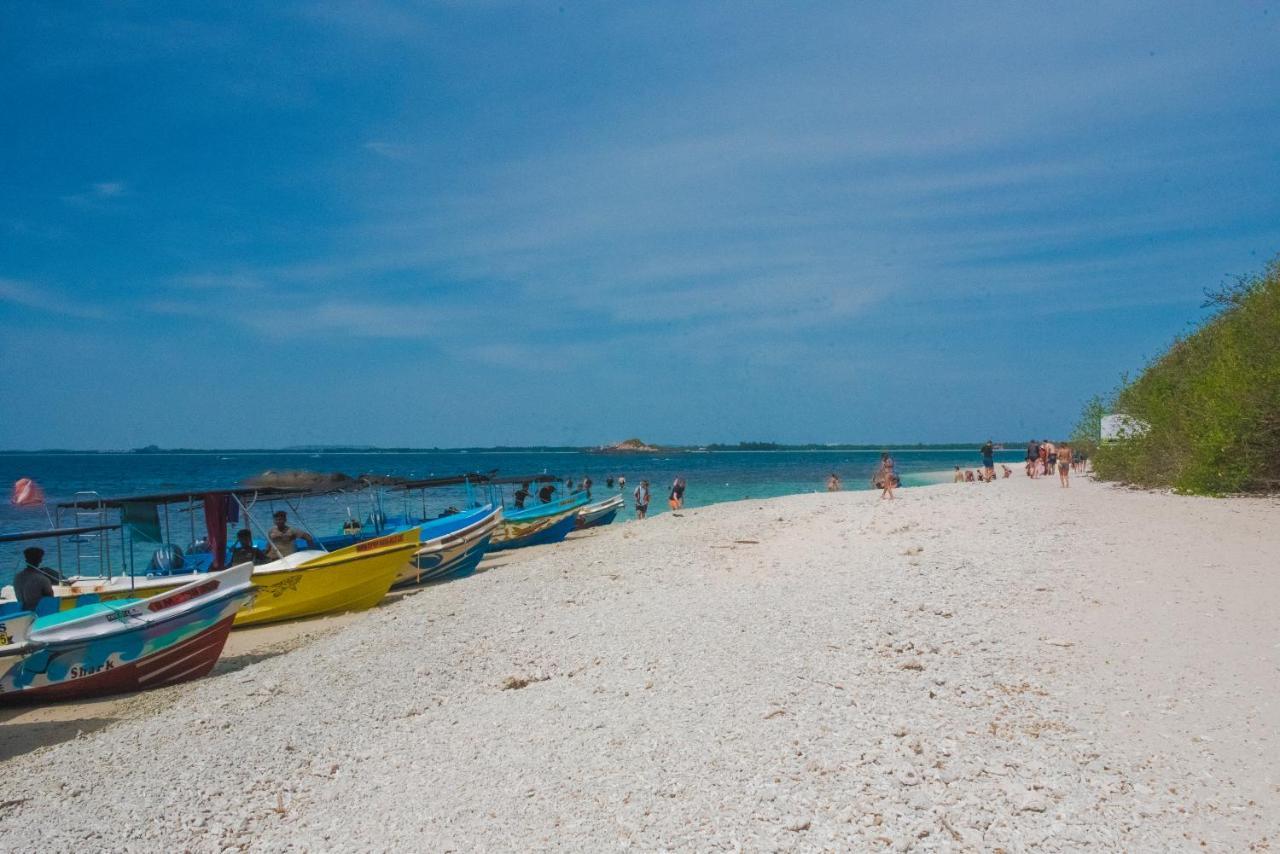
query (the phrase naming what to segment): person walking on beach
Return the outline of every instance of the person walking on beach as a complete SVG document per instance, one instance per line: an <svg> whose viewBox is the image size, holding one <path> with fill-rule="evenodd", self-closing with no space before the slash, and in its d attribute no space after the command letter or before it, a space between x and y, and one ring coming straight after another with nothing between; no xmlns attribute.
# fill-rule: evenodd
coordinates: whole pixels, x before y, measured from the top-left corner
<svg viewBox="0 0 1280 854"><path fill-rule="evenodd" d="M287 521L287 515L285 511L276 511L273 515L274 525L268 532L268 539L270 544L269 553L273 560L285 557L297 551L296 541L300 539L304 540L310 548L316 548L316 541L308 532L290 526Z"/></svg>
<svg viewBox="0 0 1280 854"><path fill-rule="evenodd" d="M1069 488L1069 477L1072 465L1073 455L1072 450L1069 445L1065 445L1058 446L1056 460L1057 468L1060 480L1060 486L1063 488Z"/></svg>
<svg viewBox="0 0 1280 854"><path fill-rule="evenodd" d="M645 519L650 500L649 482L643 479L640 484L634 491L636 517L639 521Z"/></svg>
<svg viewBox="0 0 1280 854"><path fill-rule="evenodd" d="M1028 442L1025 467L1027 477L1036 478L1036 467L1038 463L1040 448L1039 442L1033 439Z"/></svg>
<svg viewBox="0 0 1280 854"><path fill-rule="evenodd" d="M671 489L671 500L673 501L672 510L677 510L682 509L686 483L684 477L678 476L673 481Z"/></svg>
<svg viewBox="0 0 1280 854"><path fill-rule="evenodd" d="M981 447L980 452L982 456L987 481L992 481L995 479L994 452L994 447L992 439L988 439L986 443Z"/></svg>
<svg viewBox="0 0 1280 854"><path fill-rule="evenodd" d="M881 499L887 498L890 500L894 500L893 490L896 485L896 476L894 460L886 450L882 454L878 477L881 482L882 490Z"/></svg>
<svg viewBox="0 0 1280 854"><path fill-rule="evenodd" d="M958 464L954 468L953 482L962 483L966 481L965 473L961 470Z"/></svg>

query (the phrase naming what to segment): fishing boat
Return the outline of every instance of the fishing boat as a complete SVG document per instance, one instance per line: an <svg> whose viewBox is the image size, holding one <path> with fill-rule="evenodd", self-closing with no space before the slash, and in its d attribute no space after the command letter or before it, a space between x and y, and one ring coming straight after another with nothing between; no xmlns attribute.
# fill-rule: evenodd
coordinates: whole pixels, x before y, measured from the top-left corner
<svg viewBox="0 0 1280 854"><path fill-rule="evenodd" d="M517 522L504 519L502 525L496 530L489 547L490 552L530 546L562 542L575 528L577 518L576 510L570 510L559 515Z"/></svg>
<svg viewBox="0 0 1280 854"><path fill-rule="evenodd" d="M612 523L625 503L622 495L614 495L604 499L581 507L577 512L575 528L579 530L604 526Z"/></svg>
<svg viewBox="0 0 1280 854"><path fill-rule="evenodd" d="M413 553L419 548L420 528L414 527L355 544L332 552L305 550L253 568L253 582L256 594L254 605L237 615L235 625L243 626L371 608L383 599Z"/></svg>
<svg viewBox="0 0 1280 854"><path fill-rule="evenodd" d="M559 542L575 529L578 510L591 500L586 491L574 491L561 498L504 512L501 524L495 531L488 550L494 551ZM531 485L535 483L552 484L560 480L553 475L492 477L488 480L491 490L500 490L502 485ZM495 495L491 500L498 501Z"/></svg>
<svg viewBox="0 0 1280 854"><path fill-rule="evenodd" d="M490 546L493 537L503 520L502 508L487 504L477 508L423 524L421 528L421 546L412 556L408 566L402 569L395 582L396 586L424 583L464 577L473 574Z"/></svg>
<svg viewBox="0 0 1280 854"><path fill-rule="evenodd" d="M155 688L201 677L212 669L223 649L235 616L253 599L252 565L247 563L224 571L209 573L166 592L140 599L132 598L88 604L42 616L29 611L0 618L0 705L77 699Z"/></svg>
<svg viewBox="0 0 1280 854"><path fill-rule="evenodd" d="M502 520L502 508L492 503L480 503L475 487L488 481L496 473L491 471L417 479L400 479L388 485L385 479L343 497L349 501L341 533L320 538L320 543L326 547L347 545L413 527L421 528L419 548L402 567L394 586L417 584L462 577L474 573L488 546L494 530ZM445 500L467 507L447 506L434 517L428 515L428 492L453 489Z"/></svg>
<svg viewBox="0 0 1280 854"><path fill-rule="evenodd" d="M88 549L105 571L93 576L81 572L85 550L78 543L74 552L77 570L54 588L55 609L67 610L86 604L157 595L203 577L221 568L228 560L226 525L233 521L231 507L243 512L252 525L250 510L260 500L285 502L296 513L297 500L309 494L293 490L257 489L175 493L103 499L92 493L78 493L74 500L57 505L58 514L73 513L76 520L99 520L102 530L120 530L120 559L112 561L110 544L104 538ZM419 530L413 526L331 551L320 548L303 548L284 557L252 566L255 603L236 614L236 627L369 608L382 599L419 544ZM177 526L170 524L170 505L175 505L190 518L191 544L185 551L173 544ZM8 587L0 595L0 616L19 609ZM196 539L195 513L202 508L207 536ZM137 566L136 554L139 546L153 551L144 568ZM69 557L58 550L60 570Z"/></svg>
<svg viewBox="0 0 1280 854"><path fill-rule="evenodd" d="M489 501L482 503L474 488L481 484L488 484L496 475L495 470L486 473L472 472L463 474L402 481L391 488L393 494L397 493L402 506L403 518L412 518L415 510L420 511L421 544L397 579L394 585L403 586L465 577L475 572L503 518L503 511L489 487ZM428 492L451 489L455 493L449 496L467 508L448 507L433 519L427 518ZM388 503L394 505L397 498L391 498Z"/></svg>

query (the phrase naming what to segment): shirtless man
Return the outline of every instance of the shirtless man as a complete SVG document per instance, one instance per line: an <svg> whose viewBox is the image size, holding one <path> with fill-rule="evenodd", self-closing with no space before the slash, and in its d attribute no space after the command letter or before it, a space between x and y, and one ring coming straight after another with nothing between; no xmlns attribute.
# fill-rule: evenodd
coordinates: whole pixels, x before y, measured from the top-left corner
<svg viewBox="0 0 1280 854"><path fill-rule="evenodd" d="M294 528L288 524L286 511L278 511L273 514L274 525L268 532L268 538L270 546L268 551L272 559L279 559L297 552L296 540L300 539L304 540L310 548L316 548L316 541L309 533L303 530Z"/></svg>

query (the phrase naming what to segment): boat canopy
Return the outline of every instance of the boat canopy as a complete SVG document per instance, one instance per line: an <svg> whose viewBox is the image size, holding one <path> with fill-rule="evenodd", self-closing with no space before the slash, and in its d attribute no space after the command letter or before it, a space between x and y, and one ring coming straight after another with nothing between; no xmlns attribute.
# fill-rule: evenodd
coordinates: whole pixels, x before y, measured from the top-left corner
<svg viewBox="0 0 1280 854"><path fill-rule="evenodd" d="M494 484L509 484L540 483L546 483L550 482L559 483L562 479L555 475L543 473L543 474L520 476L509 476L490 478L488 482Z"/></svg>
<svg viewBox="0 0 1280 854"><path fill-rule="evenodd" d="M53 529L25 532L7 533L0 533L0 543L7 543L38 539L58 538L103 531L119 529L120 525L97 525L91 526Z"/></svg>
<svg viewBox="0 0 1280 854"><path fill-rule="evenodd" d="M389 487L394 490L412 490L462 485L468 483L483 483L494 482L493 477L497 470L495 469L487 473L475 472L463 474L420 479L411 479L403 480Z"/></svg>
<svg viewBox="0 0 1280 854"><path fill-rule="evenodd" d="M202 500L206 497L217 495L232 495L238 498L298 498L326 494L334 490L328 489L305 490L276 487L247 488L243 487L231 487L223 489L210 489L103 498L85 498L59 503L55 506L61 509L76 508L80 509L119 508L131 504L169 504L181 502Z"/></svg>

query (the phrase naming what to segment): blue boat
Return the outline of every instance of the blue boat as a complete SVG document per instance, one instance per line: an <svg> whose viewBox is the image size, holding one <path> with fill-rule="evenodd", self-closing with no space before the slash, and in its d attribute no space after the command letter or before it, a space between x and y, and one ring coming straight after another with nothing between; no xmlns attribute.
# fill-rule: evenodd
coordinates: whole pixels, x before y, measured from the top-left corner
<svg viewBox="0 0 1280 854"><path fill-rule="evenodd" d="M494 532L500 527L503 517L502 508L488 504L422 525L422 545L394 584L401 586L460 578L473 574L490 546Z"/></svg>
<svg viewBox="0 0 1280 854"><path fill-rule="evenodd" d="M557 515L547 515L512 524L506 518L497 529L489 548L490 552L515 548L560 542L575 529L579 504Z"/></svg>

